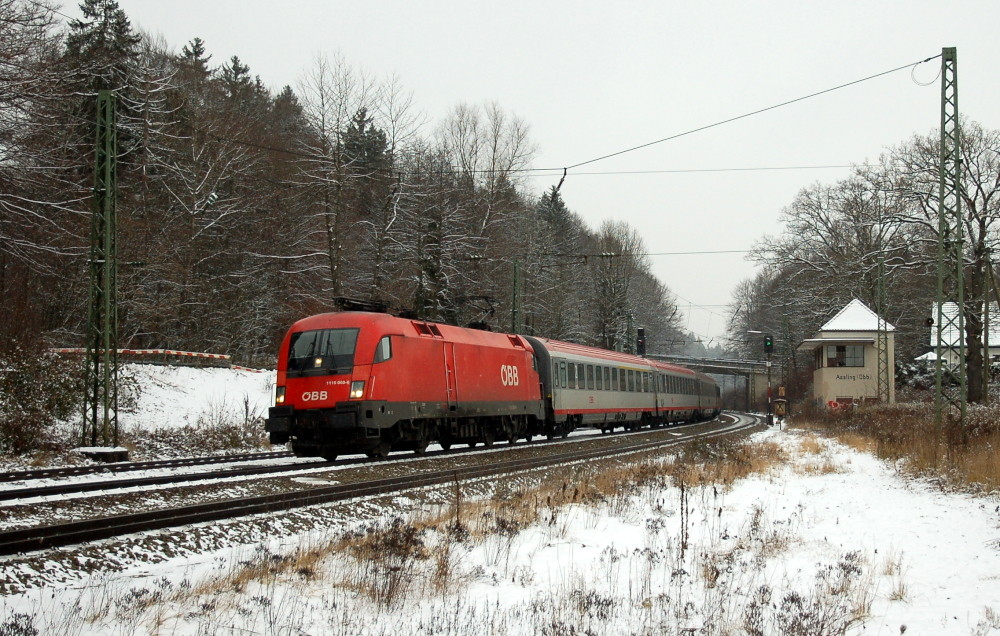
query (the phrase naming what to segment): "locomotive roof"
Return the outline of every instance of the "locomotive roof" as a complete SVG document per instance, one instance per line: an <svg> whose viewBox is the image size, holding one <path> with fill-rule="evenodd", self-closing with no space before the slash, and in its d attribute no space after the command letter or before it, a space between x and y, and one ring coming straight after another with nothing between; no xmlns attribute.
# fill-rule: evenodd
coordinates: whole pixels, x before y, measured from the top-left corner
<svg viewBox="0 0 1000 636"><path fill-rule="evenodd" d="M450 342L477 344L496 347L501 346L514 347L530 350L528 343L520 336L503 333L467 328L421 320L393 316L388 314L372 312L332 312L306 317L293 324L291 331L371 325L376 327L390 335L397 334L405 336L421 336L441 339Z"/></svg>

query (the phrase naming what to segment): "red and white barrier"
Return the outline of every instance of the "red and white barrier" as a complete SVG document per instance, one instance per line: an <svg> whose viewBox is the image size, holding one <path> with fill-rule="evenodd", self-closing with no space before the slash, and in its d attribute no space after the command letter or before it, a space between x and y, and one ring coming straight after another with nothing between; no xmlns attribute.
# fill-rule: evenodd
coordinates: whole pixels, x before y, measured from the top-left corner
<svg viewBox="0 0 1000 636"><path fill-rule="evenodd" d="M146 356L159 356L163 357L174 356L182 359L191 358L195 360L215 360L224 361L226 367L239 370L260 373L270 372L266 369L258 369L230 364L231 356L227 354L220 354L158 349L118 349L117 353L121 356L135 356L140 358L139 362L142 362L141 357ZM49 350L57 354L76 355L84 355L87 350L83 348L54 348ZM103 353L103 349L98 351Z"/></svg>

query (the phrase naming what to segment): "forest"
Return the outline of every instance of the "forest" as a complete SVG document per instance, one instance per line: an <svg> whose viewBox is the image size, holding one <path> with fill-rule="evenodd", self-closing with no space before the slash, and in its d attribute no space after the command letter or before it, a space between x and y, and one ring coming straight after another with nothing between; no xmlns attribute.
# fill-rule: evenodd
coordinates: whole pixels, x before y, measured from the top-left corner
<svg viewBox="0 0 1000 636"><path fill-rule="evenodd" d="M195 37L172 53L171 45L136 30L115 0L83 0L81 20L67 20L51 6L29 0L0 0L0 109L0 285L7 318L0 323L0 341L7 347L83 346L89 291L88 265L93 205L97 92L113 90L117 115L117 279L119 346L227 353L242 364L269 364L283 332L299 317L361 303L424 319L462 325L474 324L625 350L635 346L635 328L643 326L650 351L675 351L684 341L672 293L653 276L641 236L624 220L609 220L592 230L570 209L555 186L544 192L529 192L524 177L536 149L527 124L497 104L456 104L441 121L429 122L399 77L377 78L340 57L320 57L291 84L274 93L235 53L221 64L206 54L206 43Z"/></svg>
<svg viewBox="0 0 1000 636"><path fill-rule="evenodd" d="M883 317L895 327L897 382L905 379L916 357L933 350L930 321L935 320L938 284L940 132L931 130L885 150L877 160L857 164L849 177L833 183L814 183L803 188L779 214L783 229L777 236L765 236L757 241L750 257L761 266L756 275L743 281L734 291L730 307L730 342L743 355L753 357L760 343L746 341L747 328L773 333L776 359L783 361L784 380L800 395L811 377L810 361L795 356L796 347L853 298L859 298L872 309L883 306ZM1000 133L963 119L961 123L961 183L958 189L962 214L965 336L969 402L984 402L990 377L983 346L998 340L996 304L1000 297L993 254L1000 238ZM885 296L879 303L879 262L883 263ZM991 302L994 333L990 335L986 309ZM953 300L955 290L945 288L945 299Z"/></svg>
<svg viewBox="0 0 1000 636"><path fill-rule="evenodd" d="M1 347L81 346L87 317L89 248L93 205L96 92L114 90L117 112L118 293L120 346L229 353L237 363L269 365L283 330L300 317L360 302L428 320L501 329L623 350L634 348L636 328L643 327L649 353L698 353L706 348L683 329L675 297L653 274L642 236L612 209L599 228L588 228L555 186L533 193L526 178L537 148L528 124L496 103L454 105L438 122L429 120L399 77L378 78L340 56L319 57L295 79L275 93L234 53L225 61L213 60L198 36L179 47L135 30L115 0L82 0L80 21L33 0L0 1L0 152L0 284L5 310L0 326ZM800 393L809 381L809 361L796 358L795 347L854 297L861 299L896 327L897 369L930 349L929 326L937 291L939 132L931 130L901 141L873 161L860 157L851 175L837 182L808 184L778 213L784 230L757 240L750 255L757 272L734 288L729 310L728 355L760 359L760 342L747 339L747 330L772 333L785 384ZM993 259L1000 218L1000 133L962 119L966 339L969 353L970 401L985 394L984 303L997 298ZM886 298L878 303L878 261L884 261Z"/></svg>

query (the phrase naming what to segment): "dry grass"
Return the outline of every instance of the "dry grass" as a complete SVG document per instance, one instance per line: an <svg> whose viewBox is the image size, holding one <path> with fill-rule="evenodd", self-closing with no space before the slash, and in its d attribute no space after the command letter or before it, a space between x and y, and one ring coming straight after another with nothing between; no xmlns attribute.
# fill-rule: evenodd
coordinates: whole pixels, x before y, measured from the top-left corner
<svg viewBox="0 0 1000 636"><path fill-rule="evenodd" d="M537 523L552 526L570 523L561 510L570 504L606 504L624 511L630 504L627 499L649 485L666 488L722 490L755 473L764 473L789 460L780 446L772 443L726 442L689 445L669 461L658 455L636 463L621 460L597 465L590 464L558 469L532 487L499 486L490 499L464 500L460 483L454 485L451 505L406 521L398 518L365 527L282 556L264 551L238 564L230 570L190 588L174 590L169 601L181 604L207 604L197 599L213 598L233 592L240 594L255 586L268 586L282 580L310 580L326 569L321 564L326 559L340 559L354 564L344 579L329 584L365 595L382 606L389 606L411 590L417 562L430 562L428 588L439 593L456 587L456 543L498 541L497 559L503 554L503 541L512 541L523 530ZM780 549L784 539L761 532L759 521L750 528L750 539L769 552ZM438 537L437 541L428 545L427 535Z"/></svg>
<svg viewBox="0 0 1000 636"><path fill-rule="evenodd" d="M691 445L668 457L661 451L637 460L615 459L498 480L490 498L467 500L462 492L476 487L455 482L443 500L406 520L398 518L369 524L334 537L320 539L282 556L263 547L219 565L216 572L205 581L103 592L92 605L86 621L96 630L113 627L124 633L161 630L179 617L198 626L199 634L226 631L237 617L252 617L263 633L304 633L306 624L317 628L313 612L325 612L333 634L357 633L359 616L403 615L424 603L445 603L426 628L437 633L483 633L483 626L500 624L491 633L597 634L632 616L632 624L647 626L637 633L683 633L703 615L706 633L789 634L841 634L868 614L874 587L867 562L857 553L847 553L791 587L765 576L768 562L795 543L797 512L786 518L760 503L732 521L723 521L724 492L744 477L768 473L790 460L783 448L773 443L727 442ZM609 512L645 529L643 548L620 552L611 547L604 549L597 572L575 572L510 613L472 605L464 591L473 583L532 585L537 572L517 559L526 546L518 541L525 530L542 533L542 545L560 543L585 524ZM819 463L827 456L822 440L805 439L804 454ZM702 524L712 526L706 534L697 530Z"/></svg>
<svg viewBox="0 0 1000 636"><path fill-rule="evenodd" d="M1000 406L970 406L965 427L949 420L937 425L932 407L925 404L898 404L873 406L845 412L822 411L805 413L795 418L794 427L818 431L856 449L871 452L913 474L937 479L941 484L954 488L993 492L1000 489Z"/></svg>

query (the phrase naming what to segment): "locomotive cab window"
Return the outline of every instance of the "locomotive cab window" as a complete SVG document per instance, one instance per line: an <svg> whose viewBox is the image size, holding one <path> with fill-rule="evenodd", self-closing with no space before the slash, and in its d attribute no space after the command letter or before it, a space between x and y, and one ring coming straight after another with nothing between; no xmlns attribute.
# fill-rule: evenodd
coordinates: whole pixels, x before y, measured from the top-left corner
<svg viewBox="0 0 1000 636"><path fill-rule="evenodd" d="M389 360L391 357L391 341L390 336L384 336L377 345L374 359L374 363L380 363Z"/></svg>
<svg viewBox="0 0 1000 636"><path fill-rule="evenodd" d="M305 331L292 334L289 347L287 371L290 376L295 377L332 374L337 375L350 373L354 365L354 354L359 328L345 328L343 329L326 329Z"/></svg>

